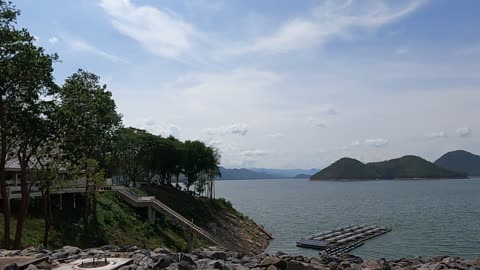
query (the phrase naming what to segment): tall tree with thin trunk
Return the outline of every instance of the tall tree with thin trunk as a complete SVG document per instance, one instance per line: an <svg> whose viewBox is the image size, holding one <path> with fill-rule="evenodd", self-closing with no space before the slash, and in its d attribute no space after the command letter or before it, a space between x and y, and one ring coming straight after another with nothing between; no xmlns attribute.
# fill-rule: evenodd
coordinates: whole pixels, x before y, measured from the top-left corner
<svg viewBox="0 0 480 270"><path fill-rule="evenodd" d="M19 213L15 241L15 246L20 246L23 227L23 222L28 206L28 199L29 191L27 181L28 160L33 156L38 140L35 127L37 123L31 123L36 119L44 120L45 115L41 112L45 107L41 99L53 87L52 68L52 63L58 56L45 54L43 49L35 46L34 39L26 29L17 29L16 20L19 12L10 1L0 0L0 128L0 140L1 144L0 161L0 189L3 197L4 227L4 243L6 247L10 247L10 216L5 177L5 169L9 154L16 153L15 157L21 161L22 171L22 201ZM28 135L20 133L26 130L34 131Z"/></svg>
<svg viewBox="0 0 480 270"><path fill-rule="evenodd" d="M31 186L35 180L29 178L32 158L36 158L37 150L52 136L51 129L52 123L51 118L54 102L49 100L57 88L54 82L52 63L57 60L57 55L48 55L44 53L43 49L35 46L32 40L23 46L22 51L18 60L19 64L24 65L26 69L23 73L25 82L16 87L17 97L16 106L12 106L12 110L15 115L15 120L12 126L14 133L14 147L21 171L20 177L21 193L22 197L20 210L18 211L15 238L15 248L21 248L21 240L23 233L23 226L28 209Z"/></svg>

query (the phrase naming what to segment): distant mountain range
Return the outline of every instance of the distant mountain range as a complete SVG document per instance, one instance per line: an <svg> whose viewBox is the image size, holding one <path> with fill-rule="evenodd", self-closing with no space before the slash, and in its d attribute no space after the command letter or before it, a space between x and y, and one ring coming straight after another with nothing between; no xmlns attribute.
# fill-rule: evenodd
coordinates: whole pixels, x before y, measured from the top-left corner
<svg viewBox="0 0 480 270"><path fill-rule="evenodd" d="M311 168L313 169L276 169L256 168L248 168L248 169L256 172L265 173L271 175L275 175L280 176L283 178L293 178L301 174L308 175L312 175L319 171L319 169Z"/></svg>
<svg viewBox="0 0 480 270"><path fill-rule="evenodd" d="M307 179L313 174L319 170L317 169L311 169L307 170L297 169L277 169L255 168L251 168L247 169L243 168L238 169L233 167L232 169L221 167L220 170L222 177L218 180L242 180L265 179L284 179L288 178L303 179Z"/></svg>
<svg viewBox="0 0 480 270"><path fill-rule="evenodd" d="M314 180L328 180L355 179L408 179L423 178L421 179L466 178L465 174L452 171L438 166L424 159L417 156L408 155L400 158L380 162L364 163L352 158L342 158L326 168L315 174L309 179Z"/></svg>
<svg viewBox="0 0 480 270"><path fill-rule="evenodd" d="M229 169L221 167L220 170L222 176L217 179L224 180L241 180L262 179L270 179L281 178L281 177L264 173L257 172L247 169L242 168L240 169Z"/></svg>
<svg viewBox="0 0 480 270"><path fill-rule="evenodd" d="M350 158L343 158L339 160L322 170L316 169L281 169L251 168L229 169L221 167L220 170L222 174L221 180L275 179L283 179L287 178L298 179L325 180L324 179L336 180L345 179L410 179L421 178L425 179L442 178L464 178L467 176L480 176L480 156L468 152L463 150L457 150L445 154L433 163L417 156L409 155L400 158L379 162L363 163L358 160Z"/></svg>
<svg viewBox="0 0 480 270"><path fill-rule="evenodd" d="M455 151L449 152L445 154L434 162L437 165L450 170L457 172L466 174L470 176L480 176L480 156L471 153L463 150L457 150Z"/></svg>

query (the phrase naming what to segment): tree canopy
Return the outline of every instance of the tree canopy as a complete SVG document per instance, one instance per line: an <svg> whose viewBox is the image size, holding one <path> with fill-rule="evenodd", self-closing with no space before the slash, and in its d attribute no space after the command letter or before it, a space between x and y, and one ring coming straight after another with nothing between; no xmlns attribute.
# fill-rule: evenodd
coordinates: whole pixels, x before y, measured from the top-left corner
<svg viewBox="0 0 480 270"><path fill-rule="evenodd" d="M199 141L187 141L183 142L172 136L166 138L132 127L124 127L111 92L107 90L107 86L100 83L100 77L87 71L80 69L66 79L63 84L57 85L54 79L54 64L58 59L57 54L47 54L44 49L36 44L34 38L27 29L17 27L16 20L20 13L10 1L0 0L0 189L2 198L7 198L6 165L7 161L16 159L20 165L21 204L18 212L15 239L15 247L20 249L24 222L29 205L30 191L34 185L43 193L46 229L44 243L48 241L48 230L50 222L48 217L51 213L50 189L62 186L69 179L65 175L74 175L85 181L85 193L84 220L86 228L90 219L95 220L96 206L96 195L100 187L106 183L106 179L119 174L126 182L171 185L174 178L178 187L181 178L187 190L193 185L199 195L211 190L213 180L219 173L220 156L217 150ZM4 219L4 235L3 242L6 248L10 248L10 211L9 200L3 199L2 204ZM52 175L60 171L67 172L57 177Z"/></svg>

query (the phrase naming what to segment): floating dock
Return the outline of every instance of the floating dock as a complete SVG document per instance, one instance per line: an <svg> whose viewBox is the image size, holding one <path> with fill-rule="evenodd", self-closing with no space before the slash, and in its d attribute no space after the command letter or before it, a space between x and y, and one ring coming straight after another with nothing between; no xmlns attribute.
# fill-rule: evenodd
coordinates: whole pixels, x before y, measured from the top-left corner
<svg viewBox="0 0 480 270"><path fill-rule="evenodd" d="M356 248L364 244L364 241L391 231L391 229L386 227L382 227L375 225L355 225L357 224L348 226L307 236L296 243L297 246L307 248L318 249L330 255L335 255L347 252Z"/></svg>

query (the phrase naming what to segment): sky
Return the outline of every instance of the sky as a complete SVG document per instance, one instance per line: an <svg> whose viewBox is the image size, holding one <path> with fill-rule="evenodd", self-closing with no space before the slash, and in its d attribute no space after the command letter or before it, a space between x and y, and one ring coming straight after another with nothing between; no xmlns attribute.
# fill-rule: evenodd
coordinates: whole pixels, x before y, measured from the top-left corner
<svg viewBox="0 0 480 270"><path fill-rule="evenodd" d="M47 1L17 0L13 2L22 12L18 24L27 28L36 37L38 46L59 54L61 62L55 64L55 77L59 85L79 68L98 74L112 93L125 125L144 129L163 136L173 135L183 140L198 139L218 148L222 156L222 165L226 167L321 168L342 157L353 157L365 162L385 160L411 154L433 161L448 151L464 149L480 155L480 15L480 0L407 0L403 1L371 0L294 1L284 0L106 0Z"/></svg>

